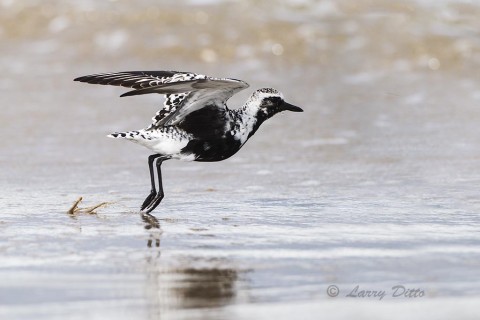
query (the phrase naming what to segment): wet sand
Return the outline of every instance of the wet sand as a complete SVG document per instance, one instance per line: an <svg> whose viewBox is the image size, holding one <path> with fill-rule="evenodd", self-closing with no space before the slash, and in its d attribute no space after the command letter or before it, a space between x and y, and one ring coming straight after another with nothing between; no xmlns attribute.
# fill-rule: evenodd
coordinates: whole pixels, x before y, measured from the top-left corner
<svg viewBox="0 0 480 320"><path fill-rule="evenodd" d="M0 2L1 131L0 135L0 319L253 319L316 319L325 313L332 319L360 319L407 318L476 319L480 292L479 158L480 114L478 4L419 1L396 4L380 0L367 2L343 1L301 2L289 1L272 8L270 2L183 1L159 6L147 0L132 3L125 1L104 2L34 1L27 4ZM137 212L149 189L146 148L104 137L114 131L144 128L163 101L157 96L118 98L124 89L73 83L75 77L91 73L142 69L173 69L244 79L252 87L231 100L231 106L240 105L255 88L271 86L281 90L289 101L306 109L303 114L286 113L269 120L232 159L217 163L165 162L163 173L166 197L151 218ZM95 214L67 214L70 207L81 195L83 208L103 202L112 203ZM425 295L416 298L392 297L392 286L421 289ZM384 299L346 296L357 286L366 290L388 291ZM337 285L339 296L329 297L327 287Z"/></svg>

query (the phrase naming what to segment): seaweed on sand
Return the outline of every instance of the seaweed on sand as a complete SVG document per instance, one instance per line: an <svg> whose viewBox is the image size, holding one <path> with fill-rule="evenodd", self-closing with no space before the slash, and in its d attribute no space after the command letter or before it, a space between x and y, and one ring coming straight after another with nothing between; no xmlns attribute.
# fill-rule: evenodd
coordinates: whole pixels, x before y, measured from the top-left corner
<svg viewBox="0 0 480 320"><path fill-rule="evenodd" d="M94 211L97 209L108 205L112 203L107 202L103 202L99 204L92 206L84 208L80 208L79 205L82 201L84 197L79 197L73 204L71 208L67 211L68 214L73 216L77 214L96 214L98 213Z"/></svg>

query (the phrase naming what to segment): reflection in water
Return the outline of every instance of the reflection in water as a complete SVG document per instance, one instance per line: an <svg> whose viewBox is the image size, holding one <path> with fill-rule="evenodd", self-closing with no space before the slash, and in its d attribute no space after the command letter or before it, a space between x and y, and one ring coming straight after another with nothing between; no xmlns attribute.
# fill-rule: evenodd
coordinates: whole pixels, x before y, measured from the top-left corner
<svg viewBox="0 0 480 320"><path fill-rule="evenodd" d="M187 268L183 269L175 270L174 273L181 275L182 279L178 281L172 290L176 296L181 298L181 305L185 308L212 307L216 307L225 305L231 302L236 293L235 288L235 284L238 277L237 270L226 268L213 268L203 269Z"/></svg>
<svg viewBox="0 0 480 320"><path fill-rule="evenodd" d="M145 224L145 228L150 233L146 245L153 250L146 258L147 283L146 288L152 318L158 318L164 310L180 308L193 308L220 307L232 303L237 291L238 270L231 267L229 261L222 259L207 259L190 258L180 267L169 267L165 265L169 262L160 260L161 255L160 244L161 229L158 219L154 216L143 212L140 217Z"/></svg>
<svg viewBox="0 0 480 320"><path fill-rule="evenodd" d="M151 231L149 235L149 238L147 242L147 246L151 248L153 244L156 247L160 247L160 236L162 232L161 233L160 225L158 219L154 216L148 213L141 213L141 217L145 224L145 229Z"/></svg>
<svg viewBox="0 0 480 320"><path fill-rule="evenodd" d="M145 223L145 229L149 230L153 228L156 229L160 229L160 225L158 219L154 216L148 213L141 213L141 217L142 219Z"/></svg>
<svg viewBox="0 0 480 320"><path fill-rule="evenodd" d="M152 318L157 318L167 310L195 308L214 308L236 303L237 298L239 273L236 269L226 266L226 261L222 261L220 267L211 267L212 264L218 264L218 261L201 261L194 259L187 262L185 266L177 268L167 268L162 266L165 262L160 260L160 254L157 254L156 258L150 257L147 258L147 280L146 291L149 308L149 312ZM200 268L196 267L197 264L206 264L210 267Z"/></svg>

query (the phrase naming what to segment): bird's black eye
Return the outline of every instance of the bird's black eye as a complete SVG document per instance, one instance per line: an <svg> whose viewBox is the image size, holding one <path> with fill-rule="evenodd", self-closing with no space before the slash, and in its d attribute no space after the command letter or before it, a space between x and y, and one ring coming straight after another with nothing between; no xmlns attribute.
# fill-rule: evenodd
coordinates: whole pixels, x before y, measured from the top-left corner
<svg viewBox="0 0 480 320"><path fill-rule="evenodd" d="M263 100L262 105L262 107L271 107L276 105L279 104L281 99L277 97L270 97L272 98L267 98Z"/></svg>
<svg viewBox="0 0 480 320"><path fill-rule="evenodd" d="M265 99L262 104L262 107L269 107L273 106L274 103L273 102L271 99Z"/></svg>

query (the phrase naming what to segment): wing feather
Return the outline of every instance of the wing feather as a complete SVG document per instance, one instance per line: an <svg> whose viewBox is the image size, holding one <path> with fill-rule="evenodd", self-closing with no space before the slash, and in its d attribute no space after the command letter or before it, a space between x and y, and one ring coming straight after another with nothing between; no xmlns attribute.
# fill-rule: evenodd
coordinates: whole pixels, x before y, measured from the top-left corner
<svg viewBox="0 0 480 320"><path fill-rule="evenodd" d="M135 89L140 89L146 87L145 82L149 86L155 86L165 82L177 75L190 74L190 73L171 71L131 71L127 72L107 73L94 74L77 78L73 80L83 82L94 84L109 85L128 87Z"/></svg>
<svg viewBox="0 0 480 320"><path fill-rule="evenodd" d="M128 87L134 89L121 95L121 97L153 93L163 94L166 98L163 106L152 119L153 123L147 129L157 128L165 125L177 123L187 115L208 105L210 106L214 105L220 108L224 108L227 100L237 92L248 87L248 84L240 80L225 78L214 78L203 75L188 72L168 71L128 71L130 72L107 73L94 74L77 78L73 80L93 84L110 85Z"/></svg>
<svg viewBox="0 0 480 320"><path fill-rule="evenodd" d="M189 93L182 102L181 106L175 112L170 114L161 121L161 125L170 125L177 124L189 114L204 107L213 105L219 108L226 108L226 101L238 92L249 87L247 83L241 80L225 78L209 78L205 80L192 85L194 89Z"/></svg>

